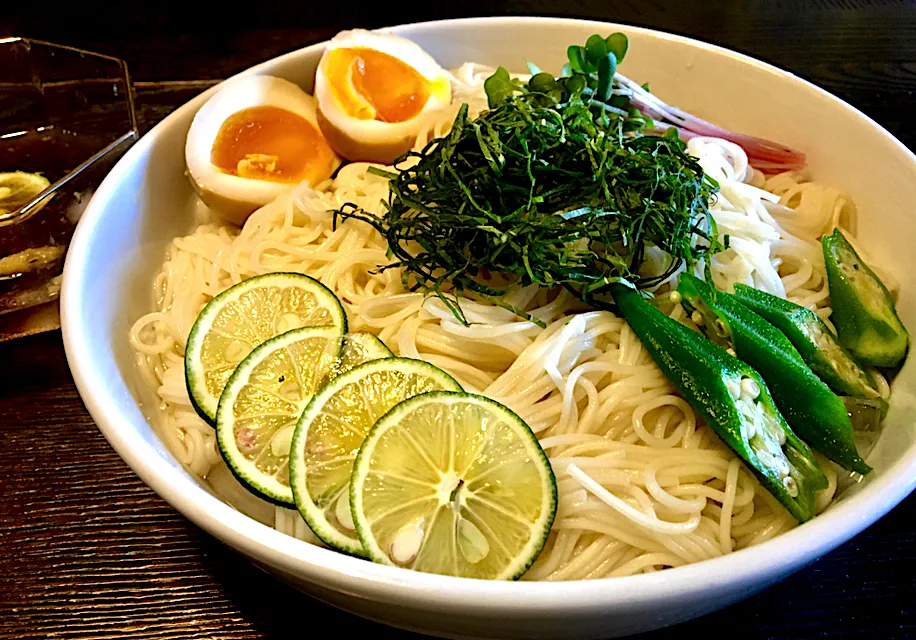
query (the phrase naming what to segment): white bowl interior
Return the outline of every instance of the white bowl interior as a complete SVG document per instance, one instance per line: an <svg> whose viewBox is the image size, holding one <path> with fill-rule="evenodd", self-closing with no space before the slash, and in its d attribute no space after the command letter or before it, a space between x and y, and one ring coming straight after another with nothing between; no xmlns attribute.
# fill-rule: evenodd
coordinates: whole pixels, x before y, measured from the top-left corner
<svg viewBox="0 0 916 640"><path fill-rule="evenodd" d="M196 198L184 174L183 145L190 120L211 91L175 112L130 150L97 191L74 236L66 264L62 303L63 329L68 358L82 396L104 435L139 476L191 520L278 574L329 601L370 617L439 634L505 637L582 637L630 633L669 624L727 605L787 575L861 531L906 496L916 483L916 365L907 362L895 381L893 402L881 440L868 458L876 472L815 520L764 545L719 559L658 574L581 583L487 583L411 573L350 558L288 538L244 516L217 500L175 461L144 418L139 379L126 333L134 320L151 309L151 282L171 238L189 231ZM650 81L652 91L668 101L724 126L781 141L808 153L812 171L819 181L835 185L851 193L860 211L859 236L865 248L903 283L898 309L906 325L916 328L916 294L910 274L916 272L916 253L909 249L916 225L910 209L916 200L916 158L884 130L844 103L794 76L740 55L684 38L624 26L571 20L505 18L418 24L393 29L419 43L447 68L472 60L523 72L526 59L548 69L559 70L569 43L583 42L590 33L624 30L632 42L621 71L640 82ZM318 45L270 61L246 72L279 75L309 88L322 47Z"/></svg>

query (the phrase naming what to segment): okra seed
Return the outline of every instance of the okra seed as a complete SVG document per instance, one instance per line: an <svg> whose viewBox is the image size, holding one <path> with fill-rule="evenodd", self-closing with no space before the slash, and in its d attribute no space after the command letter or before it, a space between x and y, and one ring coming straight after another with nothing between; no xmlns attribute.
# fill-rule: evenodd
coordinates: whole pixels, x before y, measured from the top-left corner
<svg viewBox="0 0 916 640"><path fill-rule="evenodd" d="M756 421L749 419L742 422L742 428L745 437L748 441L752 439L757 433Z"/></svg>
<svg viewBox="0 0 916 640"><path fill-rule="evenodd" d="M741 382L741 387L742 391L748 395L753 399L755 399L759 396L761 391L759 386L756 381L751 378L743 378Z"/></svg>
<svg viewBox="0 0 916 640"><path fill-rule="evenodd" d="M702 314L698 311L693 311L690 317L693 322L698 326L704 326L704 319Z"/></svg>
<svg viewBox="0 0 916 640"><path fill-rule="evenodd" d="M785 445L786 439L786 434L784 430L780 428L775 428L776 436L778 444L781 446Z"/></svg>
<svg viewBox="0 0 916 640"><path fill-rule="evenodd" d="M726 351L728 354L734 357L737 357L736 351L733 348L729 347Z"/></svg>
<svg viewBox="0 0 916 640"><path fill-rule="evenodd" d="M783 476L789 476L791 467L788 461L783 454L774 456L775 462L775 467L778 472Z"/></svg>
<svg viewBox="0 0 916 640"><path fill-rule="evenodd" d="M719 337L727 337L729 334L728 329L725 324L721 319L717 318L714 323L714 327Z"/></svg>
<svg viewBox="0 0 916 640"><path fill-rule="evenodd" d="M776 458L772 454L765 450L756 451L757 456L761 463L766 467L773 467L776 463Z"/></svg>
<svg viewBox="0 0 916 640"><path fill-rule="evenodd" d="M756 419L756 409L753 401L746 396L742 396L736 404L741 415L747 420L752 421Z"/></svg>
<svg viewBox="0 0 916 640"><path fill-rule="evenodd" d="M776 419L771 416L766 416L765 423L766 428L775 439L781 448L786 443L786 435L785 431Z"/></svg>
<svg viewBox="0 0 916 640"><path fill-rule="evenodd" d="M728 380L726 384L728 391L732 399L737 401L740 397L741 393L741 389L740 384L732 380Z"/></svg>
<svg viewBox="0 0 916 640"><path fill-rule="evenodd" d="M797 497L799 492L797 483L793 477L788 476L783 479L783 483L786 489L791 497Z"/></svg>
<svg viewBox="0 0 916 640"><path fill-rule="evenodd" d="M670 302L674 304L679 304L682 300L682 296L677 290L670 292L669 296Z"/></svg>
<svg viewBox="0 0 916 640"><path fill-rule="evenodd" d="M781 449L774 446L769 446L773 443L767 440L766 445L767 452L772 456L771 468L775 471L782 477L790 475L792 467L791 466Z"/></svg>

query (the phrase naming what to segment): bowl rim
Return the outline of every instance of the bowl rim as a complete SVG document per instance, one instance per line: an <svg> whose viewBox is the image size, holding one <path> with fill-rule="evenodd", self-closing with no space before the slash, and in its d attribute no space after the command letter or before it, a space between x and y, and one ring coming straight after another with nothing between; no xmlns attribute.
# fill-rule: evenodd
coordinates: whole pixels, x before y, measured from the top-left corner
<svg viewBox="0 0 916 640"><path fill-rule="evenodd" d="M90 316L79 290L92 285L82 275L108 205L121 180L136 170L134 164L155 147L162 134L199 107L221 87L219 83L177 109L138 141L104 179L84 213L73 236L65 263L61 300L61 324L66 355L76 386L98 428L129 467L162 498L199 527L260 562L333 589L348 589L375 600L434 610L474 610L482 613L532 610L574 612L613 605L647 603L662 595L673 598L689 595L703 585L715 584L723 589L735 589L746 577L766 585L785 576L849 540L896 506L916 487L916 454L898 461L879 478L826 513L767 542L723 556L658 572L624 577L562 582L499 582L427 574L374 563L310 544L255 521L207 492L189 473L179 471L135 430L119 428L132 420L105 391L107 383L96 358L113 358L112 353L92 354L84 337L88 330L78 320ZM383 28L410 37L411 32L485 24L544 25L556 24L622 30L697 48L785 77L868 124L916 167L916 156L874 120L827 91L784 70L741 53L684 36L618 23L583 19L540 17L484 17L421 22ZM276 65L324 48L326 40L262 62L232 77L264 73Z"/></svg>

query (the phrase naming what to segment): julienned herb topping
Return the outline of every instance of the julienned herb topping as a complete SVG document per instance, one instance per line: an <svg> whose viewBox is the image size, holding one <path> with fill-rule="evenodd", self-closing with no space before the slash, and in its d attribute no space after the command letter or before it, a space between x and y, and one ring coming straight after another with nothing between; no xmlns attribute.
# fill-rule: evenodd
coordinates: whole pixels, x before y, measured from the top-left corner
<svg viewBox="0 0 916 640"><path fill-rule="evenodd" d="M375 172L390 178L390 199L381 218L348 203L336 215L365 221L385 236L394 262L381 268L403 268L404 287L437 295L465 323L458 298L470 295L512 308L500 299L508 290L488 285L488 274L502 273L521 285L562 286L583 302L597 308L610 308L609 287L622 279L644 289L722 249L707 203L718 187L704 172L672 128L666 136L643 135L642 131L653 124L610 90L620 42L611 38L612 47L599 47L592 37L586 47L571 47L567 76L556 78L538 71L525 86L511 79L502 67L485 84L491 108L470 120L466 105L461 108L448 135L430 142L421 152L408 152L394 163L400 173ZM650 246L667 253L663 267L647 271L645 263Z"/></svg>

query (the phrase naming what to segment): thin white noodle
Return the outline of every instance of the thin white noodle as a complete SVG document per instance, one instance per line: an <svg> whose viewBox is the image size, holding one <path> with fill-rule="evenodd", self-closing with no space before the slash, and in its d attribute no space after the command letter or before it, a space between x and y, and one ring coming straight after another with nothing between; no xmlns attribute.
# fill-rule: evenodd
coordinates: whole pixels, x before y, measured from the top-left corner
<svg viewBox="0 0 916 640"><path fill-rule="evenodd" d="M566 471L588 490L614 509L626 516L633 522L653 531L676 535L694 531L699 523L699 516L694 514L689 521L683 523L665 522L639 511L608 491L597 482L586 474L574 464L569 464Z"/></svg>
<svg viewBox="0 0 916 640"><path fill-rule="evenodd" d="M734 508L739 468L739 463L738 459L733 459L729 464L726 483L725 498L722 504L719 527L720 527L720 542L723 553L729 553L732 549L733 544L730 533L733 507Z"/></svg>

